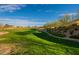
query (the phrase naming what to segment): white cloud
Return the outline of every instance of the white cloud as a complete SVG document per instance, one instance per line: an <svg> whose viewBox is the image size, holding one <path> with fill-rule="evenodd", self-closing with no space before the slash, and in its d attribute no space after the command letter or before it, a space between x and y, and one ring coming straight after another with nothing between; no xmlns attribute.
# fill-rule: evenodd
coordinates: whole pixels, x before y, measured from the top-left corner
<svg viewBox="0 0 79 59"><path fill-rule="evenodd" d="M74 16L78 14L79 13L67 13L67 15L71 15L70 16L74 15ZM59 16L63 16L66 15L66 14L59 14Z"/></svg>
<svg viewBox="0 0 79 59"><path fill-rule="evenodd" d="M25 7L25 5L15 4L3 4L5 5L0 5L0 12L16 12L14 11L19 10L23 7Z"/></svg>
<svg viewBox="0 0 79 59"><path fill-rule="evenodd" d="M40 9L36 11L41 12L47 12L45 13L52 12L56 12L52 10L44 10Z"/></svg>
<svg viewBox="0 0 79 59"><path fill-rule="evenodd" d="M15 25L22 26L39 26L45 24L45 22L36 22L27 20L19 19L0 19L0 23L5 24Z"/></svg>
<svg viewBox="0 0 79 59"><path fill-rule="evenodd" d="M45 12L53 12L53 10L45 10Z"/></svg>

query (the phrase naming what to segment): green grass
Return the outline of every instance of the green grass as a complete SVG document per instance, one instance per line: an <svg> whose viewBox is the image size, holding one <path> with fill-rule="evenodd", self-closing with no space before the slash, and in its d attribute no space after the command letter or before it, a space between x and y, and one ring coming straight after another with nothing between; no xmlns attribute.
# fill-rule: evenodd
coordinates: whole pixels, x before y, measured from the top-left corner
<svg viewBox="0 0 79 59"><path fill-rule="evenodd" d="M68 40L60 39L48 36L46 33L40 32L39 32L36 30L30 29L32 30L25 30L21 31L13 30L7 32L10 32L6 35L4 35L0 37L1 39L4 38L6 38L4 40L0 40L0 45L1 43L5 44L3 43L10 44L15 44L16 45L16 49L15 47L10 54L12 54L17 55L15 54L19 55L17 54L24 55L66 55L64 54L69 55L75 55L73 54L79 55L79 43L77 42L70 41Z"/></svg>

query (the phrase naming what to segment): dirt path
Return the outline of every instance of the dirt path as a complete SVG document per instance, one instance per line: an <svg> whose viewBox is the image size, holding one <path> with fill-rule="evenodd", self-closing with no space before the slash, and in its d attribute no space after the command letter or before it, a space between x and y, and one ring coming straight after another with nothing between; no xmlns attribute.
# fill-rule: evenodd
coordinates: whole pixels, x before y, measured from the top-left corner
<svg viewBox="0 0 79 59"><path fill-rule="evenodd" d="M10 32L0 32L0 35L8 34Z"/></svg>

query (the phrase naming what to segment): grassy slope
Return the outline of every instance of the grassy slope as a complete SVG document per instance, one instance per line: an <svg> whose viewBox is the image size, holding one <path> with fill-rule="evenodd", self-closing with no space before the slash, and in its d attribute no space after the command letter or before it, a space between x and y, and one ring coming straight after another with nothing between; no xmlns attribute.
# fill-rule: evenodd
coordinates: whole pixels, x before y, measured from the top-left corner
<svg viewBox="0 0 79 59"><path fill-rule="evenodd" d="M79 43L75 42L62 39L58 39L53 37L48 36L46 33L39 32L35 30L27 30L19 31L13 30L8 32L10 33L7 35L1 36L0 38L2 38L0 39L5 38L4 40L0 40L0 45L1 43L5 44L3 43L10 44L15 44L16 45L16 49L15 47L12 52L9 54L32 54L30 55L34 54L32 55L36 54L34 55L43 54L48 54L46 55L51 54L79 54Z"/></svg>

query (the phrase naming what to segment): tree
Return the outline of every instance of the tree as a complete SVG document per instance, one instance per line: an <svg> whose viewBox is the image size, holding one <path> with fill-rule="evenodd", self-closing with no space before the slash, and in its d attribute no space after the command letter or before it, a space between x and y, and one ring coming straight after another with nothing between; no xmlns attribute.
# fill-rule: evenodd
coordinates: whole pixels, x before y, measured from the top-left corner
<svg viewBox="0 0 79 59"><path fill-rule="evenodd" d="M70 22L71 20L70 15L66 14L59 20L60 26L67 26Z"/></svg>
<svg viewBox="0 0 79 59"><path fill-rule="evenodd" d="M67 26L70 22L71 20L71 18L69 14L66 14L58 20L53 22L46 23L44 26L48 28L50 28L55 27L55 28Z"/></svg>
<svg viewBox="0 0 79 59"><path fill-rule="evenodd" d="M79 9L77 10L76 19L79 19Z"/></svg>

